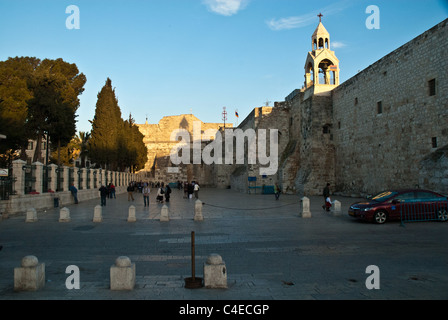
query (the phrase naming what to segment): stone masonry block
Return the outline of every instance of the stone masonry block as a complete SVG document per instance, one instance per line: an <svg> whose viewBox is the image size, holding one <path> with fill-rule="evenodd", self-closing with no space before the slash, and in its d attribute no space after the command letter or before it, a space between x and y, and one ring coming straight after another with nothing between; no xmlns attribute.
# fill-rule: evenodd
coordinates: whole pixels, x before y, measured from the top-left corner
<svg viewBox="0 0 448 320"><path fill-rule="evenodd" d="M160 222L161 221L167 221L171 220L169 218L169 213L168 206L164 205L163 206L161 210Z"/></svg>
<svg viewBox="0 0 448 320"><path fill-rule="evenodd" d="M34 222L38 221L37 214L36 210L33 208L29 208L26 213L26 222Z"/></svg>
<svg viewBox="0 0 448 320"><path fill-rule="evenodd" d="M202 208L203 204L202 201L198 200L196 200L195 205L195 210L194 221L203 221Z"/></svg>
<svg viewBox="0 0 448 320"><path fill-rule="evenodd" d="M96 205L98 206L95 206L94 213L93 222L102 222L102 207L100 205Z"/></svg>
<svg viewBox="0 0 448 320"><path fill-rule="evenodd" d="M67 208L65 207L61 209L60 212L59 222L69 222L71 221L70 214L70 210Z"/></svg>
<svg viewBox="0 0 448 320"><path fill-rule="evenodd" d="M110 271L110 290L133 290L135 285L136 273L135 263L131 263L131 261L128 257L124 256L120 256L115 260L115 265L111 266Z"/></svg>
<svg viewBox="0 0 448 320"><path fill-rule="evenodd" d="M127 221L130 222L136 222L136 210L135 206L131 205L129 208L128 217Z"/></svg>
<svg viewBox="0 0 448 320"><path fill-rule="evenodd" d="M204 265L204 286L207 288L227 288L227 271L226 266L220 255L216 254L211 254L207 259Z"/></svg>
<svg viewBox="0 0 448 320"><path fill-rule="evenodd" d="M30 255L23 258L21 262L21 267L14 268L14 291L35 291L40 289L45 286L45 263L39 263L37 257Z"/></svg>

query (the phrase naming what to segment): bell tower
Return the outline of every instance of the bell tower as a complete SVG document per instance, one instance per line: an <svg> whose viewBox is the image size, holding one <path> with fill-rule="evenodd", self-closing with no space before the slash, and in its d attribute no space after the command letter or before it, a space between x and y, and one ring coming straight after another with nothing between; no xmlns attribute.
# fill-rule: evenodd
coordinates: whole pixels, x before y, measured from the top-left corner
<svg viewBox="0 0 448 320"><path fill-rule="evenodd" d="M335 56L334 51L330 50L330 35L323 25L321 21L323 15L319 13L319 23L316 29L312 35L312 43L311 41L312 51L308 52L305 65L305 90L313 87L313 93L320 93L330 91L339 85L339 61Z"/></svg>

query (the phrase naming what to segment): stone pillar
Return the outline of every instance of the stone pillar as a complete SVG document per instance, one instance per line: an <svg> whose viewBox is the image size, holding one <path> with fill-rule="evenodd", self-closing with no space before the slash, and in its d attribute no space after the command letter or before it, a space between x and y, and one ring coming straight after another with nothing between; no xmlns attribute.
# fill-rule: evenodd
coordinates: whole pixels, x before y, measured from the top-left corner
<svg viewBox="0 0 448 320"><path fill-rule="evenodd" d="M48 166L49 173L49 179L48 186L50 190L55 191L56 191L57 187L57 174L56 169L59 167L55 164L52 164Z"/></svg>
<svg viewBox="0 0 448 320"><path fill-rule="evenodd" d="M195 210L194 221L203 221L202 208L202 201L200 201L199 199L195 201Z"/></svg>
<svg viewBox="0 0 448 320"><path fill-rule="evenodd" d="M115 265L111 266L110 271L110 290L133 290L135 283L136 274L135 263L131 263L131 261L128 257L124 256L120 256L115 260Z"/></svg>
<svg viewBox="0 0 448 320"><path fill-rule="evenodd" d="M87 189L87 169L85 168L81 168L80 171L81 172L80 176L81 180L80 189L84 189L83 190Z"/></svg>
<svg viewBox="0 0 448 320"><path fill-rule="evenodd" d="M163 206L161 210L160 222L161 221L167 221L171 220L169 218L169 213L168 206L164 205Z"/></svg>
<svg viewBox="0 0 448 320"><path fill-rule="evenodd" d="M100 178L100 185L98 186L105 185L107 171L105 170L100 170L101 175L100 173L101 180Z"/></svg>
<svg viewBox="0 0 448 320"><path fill-rule="evenodd" d="M80 189L79 184L79 168L75 167L71 169L73 169L73 178L74 180L73 179L74 186L78 189Z"/></svg>
<svg viewBox="0 0 448 320"><path fill-rule="evenodd" d="M96 172L92 169L89 170L90 178L90 182L88 188L89 189L93 189L95 188L94 181L95 177L94 172Z"/></svg>
<svg viewBox="0 0 448 320"><path fill-rule="evenodd" d="M35 166L34 174L34 178L32 184L32 190L34 190L40 194L42 193L43 189L43 164L40 162L36 162L32 164Z"/></svg>
<svg viewBox="0 0 448 320"><path fill-rule="evenodd" d="M66 166L64 166L63 169L63 176L62 191L69 191L70 182L69 179L69 172L70 168Z"/></svg>
<svg viewBox="0 0 448 320"><path fill-rule="evenodd" d="M98 205L94 207L94 213L93 222L102 222L102 206Z"/></svg>
<svg viewBox="0 0 448 320"><path fill-rule="evenodd" d="M301 207L302 205L301 211L302 209L301 214L302 218L311 218L310 206L310 202L309 198L305 197L304 196L301 200Z"/></svg>
<svg viewBox="0 0 448 320"><path fill-rule="evenodd" d="M128 220L126 221L131 222L136 222L136 210L135 206L131 205L129 208L128 216Z"/></svg>
<svg viewBox="0 0 448 320"><path fill-rule="evenodd" d="M35 291L40 289L45 286L45 263L39 263L37 257L31 255L23 257L21 263L21 267L14 268L14 291Z"/></svg>
<svg viewBox="0 0 448 320"><path fill-rule="evenodd" d="M23 166L25 166L26 162L22 160L16 160L12 162L14 178L15 178L14 185L14 189L17 195L24 195L25 193L25 171L23 170Z"/></svg>
<svg viewBox="0 0 448 320"><path fill-rule="evenodd" d="M207 288L227 288L227 272L225 264L220 255L216 254L211 254L207 259L204 265L204 286Z"/></svg>
<svg viewBox="0 0 448 320"><path fill-rule="evenodd" d="M335 216L340 216L341 214L341 202L340 202L337 200L336 199L333 203L332 210L332 214Z"/></svg>
<svg viewBox="0 0 448 320"><path fill-rule="evenodd" d="M38 220L37 213L35 209L33 208L29 208L26 213L26 221L24 222L37 222Z"/></svg>
<svg viewBox="0 0 448 320"><path fill-rule="evenodd" d="M71 221L70 214L70 210L66 207L65 207L61 209L60 212L59 222L69 222Z"/></svg>

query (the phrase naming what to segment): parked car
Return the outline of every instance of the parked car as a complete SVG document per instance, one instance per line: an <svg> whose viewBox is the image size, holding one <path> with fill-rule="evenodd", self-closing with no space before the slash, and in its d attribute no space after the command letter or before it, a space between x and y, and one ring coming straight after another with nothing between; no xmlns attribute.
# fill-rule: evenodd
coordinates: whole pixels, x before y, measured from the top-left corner
<svg viewBox="0 0 448 320"><path fill-rule="evenodd" d="M448 221L448 201L447 197L432 191L419 189L407 189L405 190L388 190L380 193L365 201L358 202L353 204L349 207L348 213L351 217L381 224L393 220L420 221L433 220L444 221Z"/></svg>

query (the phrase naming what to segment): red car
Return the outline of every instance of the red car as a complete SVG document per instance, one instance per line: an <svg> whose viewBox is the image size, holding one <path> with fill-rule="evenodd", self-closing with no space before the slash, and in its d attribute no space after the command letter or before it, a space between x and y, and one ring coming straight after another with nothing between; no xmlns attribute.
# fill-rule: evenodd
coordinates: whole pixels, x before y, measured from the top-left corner
<svg viewBox="0 0 448 320"><path fill-rule="evenodd" d="M448 201L447 197L429 190L415 189L408 189L404 190L390 190L382 192L364 202L355 203L350 206L348 213L351 217L377 223L382 224L390 220L415 221L426 221L431 220L444 221L448 221Z"/></svg>

